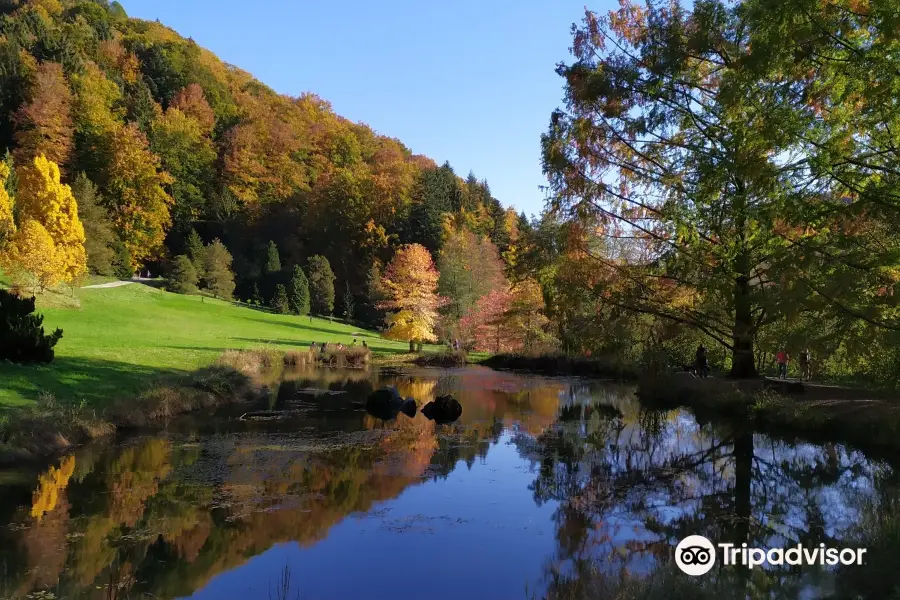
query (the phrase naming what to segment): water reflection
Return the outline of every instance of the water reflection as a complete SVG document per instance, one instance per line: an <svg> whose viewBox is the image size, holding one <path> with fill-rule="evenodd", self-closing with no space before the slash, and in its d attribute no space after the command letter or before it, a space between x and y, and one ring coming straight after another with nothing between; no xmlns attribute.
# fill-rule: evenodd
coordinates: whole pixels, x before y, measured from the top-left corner
<svg viewBox="0 0 900 600"><path fill-rule="evenodd" d="M264 405L235 413L189 417L167 432L125 440L113 447L83 449L38 473L8 473L0 488L0 598L21 598L45 589L59 598L265 598L286 563L295 570L292 589L308 598L379 597L402 598L525 597L524 589L560 596L582 581L628 576L647 578L665 569L677 540L689 534L765 547L802 543L839 545L896 486L892 469L841 446L792 444L720 424L698 422L686 412L643 412L627 387L521 376L475 368L455 371L417 370L389 373L291 372ZM815 597L856 582L819 568L774 568L752 573L720 569L709 574L745 596ZM465 407L457 423L441 426L419 414L385 422L359 408L368 394L386 384L423 404L449 392ZM403 582L384 577L383 570L402 566ZM352 568L352 577L337 577L338 568ZM449 551L453 561L432 560Z"/></svg>

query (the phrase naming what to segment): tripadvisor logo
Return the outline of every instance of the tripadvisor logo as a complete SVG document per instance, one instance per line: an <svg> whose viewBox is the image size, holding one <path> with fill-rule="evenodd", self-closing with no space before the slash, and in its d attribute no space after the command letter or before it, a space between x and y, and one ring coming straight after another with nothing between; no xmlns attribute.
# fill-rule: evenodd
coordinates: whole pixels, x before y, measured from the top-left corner
<svg viewBox="0 0 900 600"><path fill-rule="evenodd" d="M848 548L841 549L826 547L824 543L812 548L805 547L801 544L788 548L774 548L767 550L756 548L749 548L745 542L740 547L730 543L720 543L714 546L712 542L703 536L694 535L683 538L676 548L675 561L680 570L691 576L703 575L712 569L717 559L716 546L721 549L723 566L740 565L749 569L766 564L799 566L804 565L863 565L863 556L868 550Z"/></svg>

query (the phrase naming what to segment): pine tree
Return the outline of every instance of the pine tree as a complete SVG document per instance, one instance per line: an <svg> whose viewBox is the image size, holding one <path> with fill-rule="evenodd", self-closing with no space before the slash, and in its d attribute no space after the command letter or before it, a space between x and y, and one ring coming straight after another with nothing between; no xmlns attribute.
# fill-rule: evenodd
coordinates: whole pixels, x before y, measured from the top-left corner
<svg viewBox="0 0 900 600"><path fill-rule="evenodd" d="M280 314L288 314L290 311L290 305L285 286L282 284L277 284L275 287L275 291L271 303L271 305L274 311Z"/></svg>
<svg viewBox="0 0 900 600"><path fill-rule="evenodd" d="M202 275L205 248L203 242L196 229L192 228L185 242L185 254L190 259L198 273L198 275Z"/></svg>
<svg viewBox="0 0 900 600"><path fill-rule="evenodd" d="M114 262L116 237L106 209L102 204L102 198L97 188L83 172L76 180L72 187L73 194L77 201L79 217L84 227L85 233L85 248L87 255L87 266L89 271L95 274L106 276L112 276L115 272Z"/></svg>
<svg viewBox="0 0 900 600"><path fill-rule="evenodd" d="M270 241L267 248L267 259L265 269L266 274L275 274L281 272L281 265L280 258L277 246L274 241Z"/></svg>
<svg viewBox="0 0 900 600"><path fill-rule="evenodd" d="M264 302L257 283L253 283L253 290L251 298L250 303L257 306L263 306Z"/></svg>
<svg viewBox="0 0 900 600"><path fill-rule="evenodd" d="M235 288L234 276L231 269L232 257L220 239L216 239L206 247L204 254L204 279L205 287L217 298L231 299Z"/></svg>
<svg viewBox="0 0 900 600"><path fill-rule="evenodd" d="M127 245L124 242L117 238L113 244L114 256L112 264L114 275L121 279L129 279L134 276L135 272L131 255Z"/></svg>
<svg viewBox="0 0 900 600"><path fill-rule="evenodd" d="M310 293L308 280L302 268L298 264L294 268L290 288L290 303L292 311L300 316L309 314L310 310Z"/></svg>
<svg viewBox="0 0 900 600"><path fill-rule="evenodd" d="M173 261L169 278L169 290L176 293L185 294L192 294L197 292L198 274L192 262L188 256L184 255L178 255Z"/></svg>
<svg viewBox="0 0 900 600"><path fill-rule="evenodd" d="M335 298L334 282L336 278L326 257L317 255L309 258L309 283L312 312L319 315L332 315L334 308Z"/></svg>

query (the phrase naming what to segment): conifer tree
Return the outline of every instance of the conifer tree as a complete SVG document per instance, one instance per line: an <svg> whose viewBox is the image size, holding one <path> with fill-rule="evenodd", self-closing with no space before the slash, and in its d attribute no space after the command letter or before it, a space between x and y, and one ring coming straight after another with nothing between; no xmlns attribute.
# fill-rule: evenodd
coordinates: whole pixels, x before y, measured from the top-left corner
<svg viewBox="0 0 900 600"><path fill-rule="evenodd" d="M310 293L308 280L302 268L298 264L294 268L290 288L290 301L291 309L297 314L302 316L310 313Z"/></svg>

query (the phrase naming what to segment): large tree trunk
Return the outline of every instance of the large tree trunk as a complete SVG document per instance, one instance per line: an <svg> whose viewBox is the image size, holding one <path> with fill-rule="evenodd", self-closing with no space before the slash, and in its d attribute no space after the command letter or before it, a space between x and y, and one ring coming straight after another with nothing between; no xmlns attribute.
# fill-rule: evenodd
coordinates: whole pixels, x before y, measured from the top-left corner
<svg viewBox="0 0 900 600"><path fill-rule="evenodd" d="M733 355L732 368L730 374L731 378L754 378L758 376L754 353L754 337L755 329L753 321L750 299L750 291L749 278L741 276L736 279L734 302L735 306L735 319L733 331Z"/></svg>

